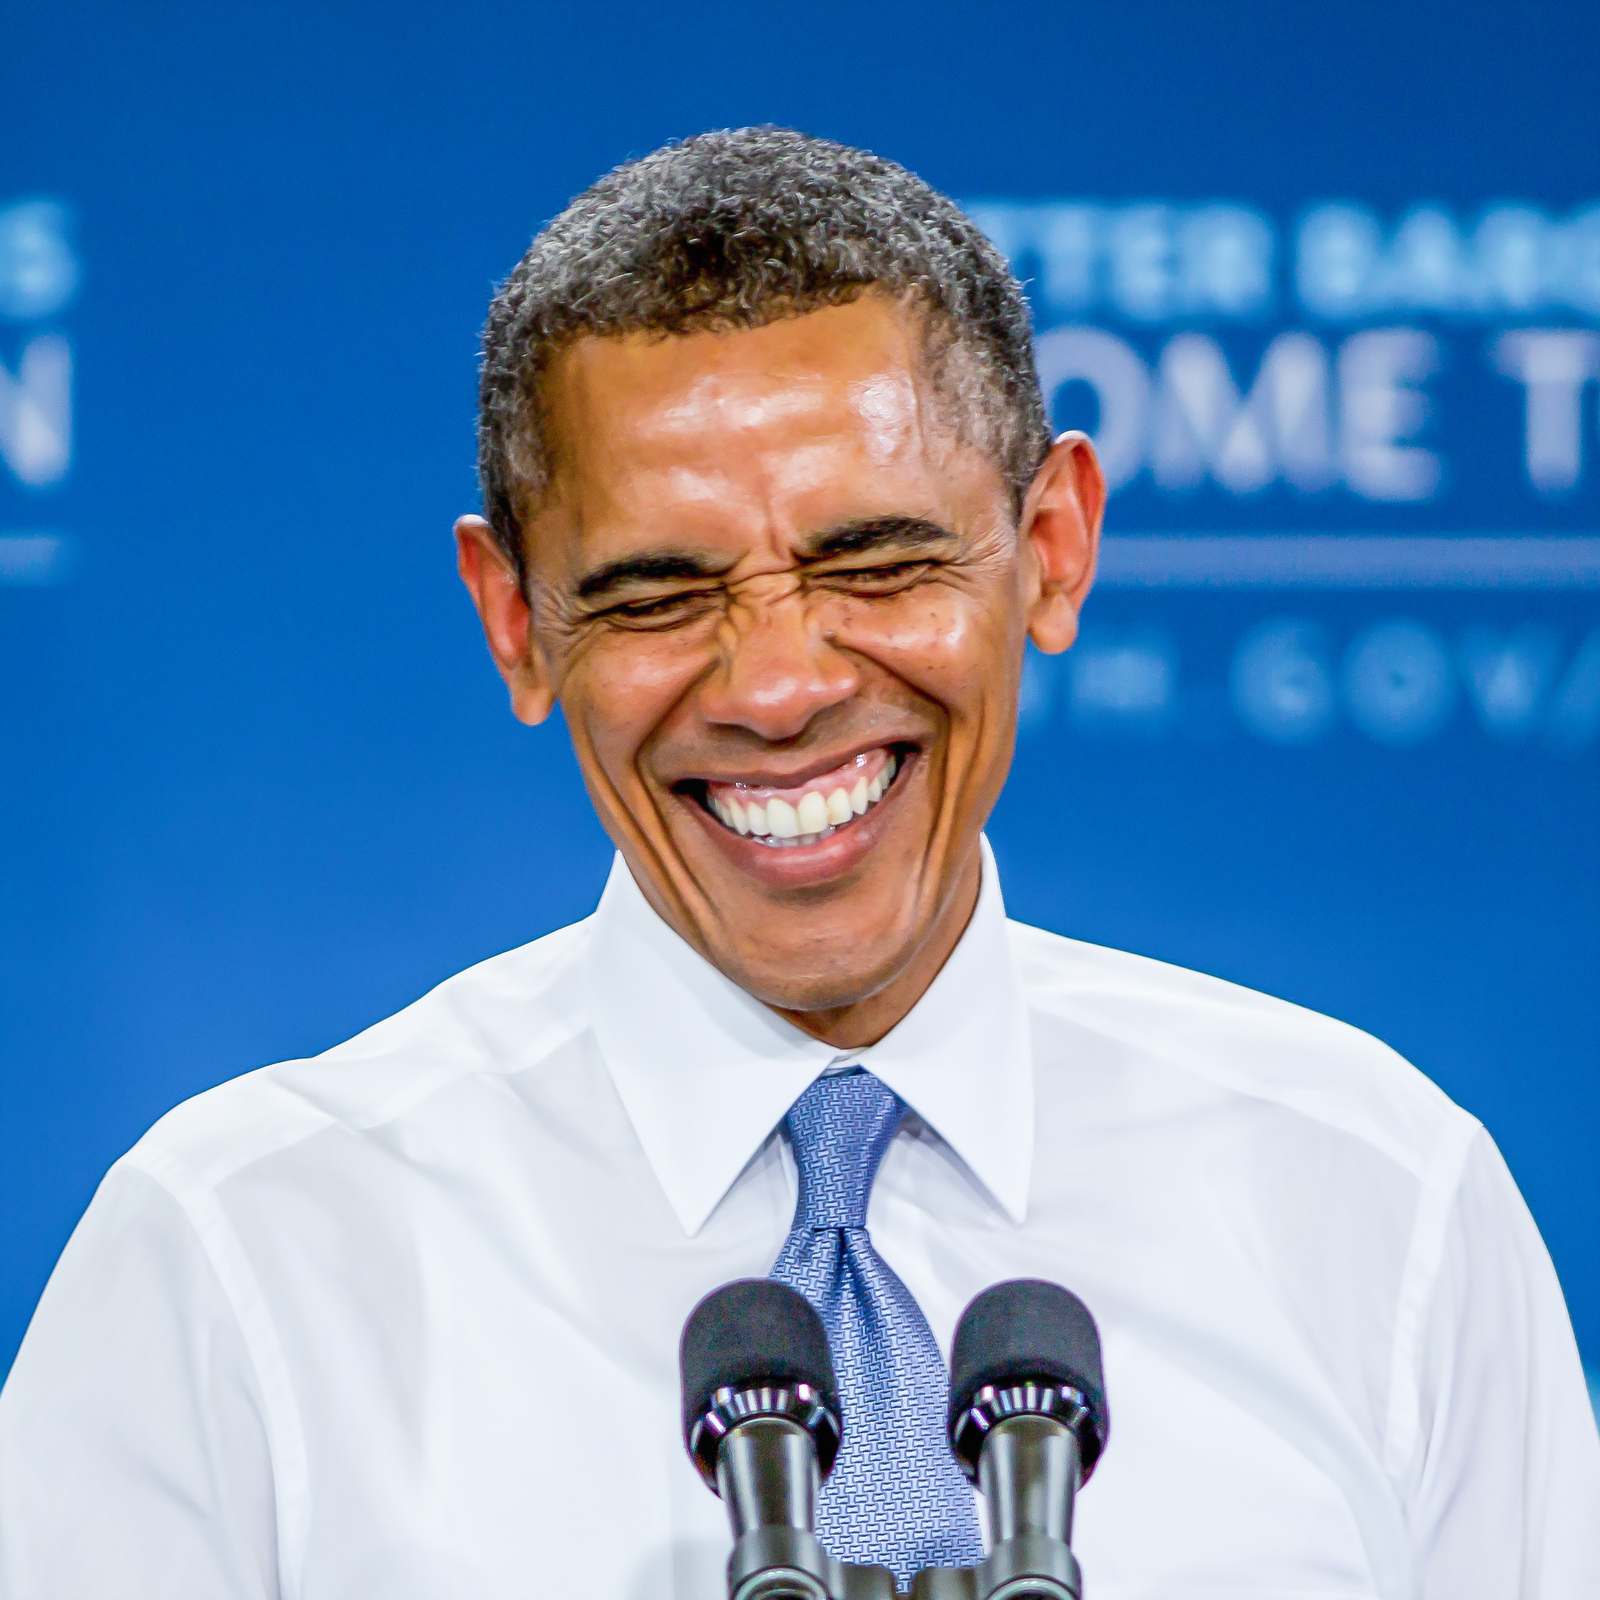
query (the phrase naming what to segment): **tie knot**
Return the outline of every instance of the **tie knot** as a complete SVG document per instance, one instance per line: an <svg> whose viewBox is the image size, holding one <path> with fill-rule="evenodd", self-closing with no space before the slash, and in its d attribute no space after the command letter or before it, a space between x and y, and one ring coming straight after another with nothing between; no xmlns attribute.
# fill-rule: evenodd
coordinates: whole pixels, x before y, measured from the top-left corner
<svg viewBox="0 0 1600 1600"><path fill-rule="evenodd" d="M872 1185L883 1156L906 1111L904 1103L880 1080L863 1070L825 1075L814 1081L789 1110L784 1125L792 1145L798 1171L799 1192L794 1228L864 1228Z"/></svg>

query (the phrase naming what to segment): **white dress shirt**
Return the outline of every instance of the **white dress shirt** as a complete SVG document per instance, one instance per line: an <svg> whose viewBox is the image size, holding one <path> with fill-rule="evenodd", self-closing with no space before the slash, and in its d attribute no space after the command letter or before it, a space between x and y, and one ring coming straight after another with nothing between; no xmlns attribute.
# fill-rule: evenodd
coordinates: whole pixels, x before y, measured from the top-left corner
<svg viewBox="0 0 1600 1600"><path fill-rule="evenodd" d="M723 1509L688 1465L677 1424L677 1341L686 1312L712 1286L768 1270L793 1218L793 1163L776 1125L805 1085L839 1058L722 978L656 917L619 861L594 917L476 966L326 1055L251 1072L178 1106L113 1166L62 1256L0 1401L0 1593L8 1600L532 1600L718 1600L729 1541ZM1090 1600L1577 1600L1600 1595L1600 1450L1561 1293L1539 1235L1483 1128L1385 1046L1353 1027L1212 977L1007 921L987 846L980 902L959 947L913 1012L859 1059L913 1107L880 1168L868 1217L874 1242L919 1300L945 1352L962 1306L995 1279L1040 1275L1073 1288L1099 1319L1113 1422L1107 1455L1079 1501L1075 1543Z"/></svg>

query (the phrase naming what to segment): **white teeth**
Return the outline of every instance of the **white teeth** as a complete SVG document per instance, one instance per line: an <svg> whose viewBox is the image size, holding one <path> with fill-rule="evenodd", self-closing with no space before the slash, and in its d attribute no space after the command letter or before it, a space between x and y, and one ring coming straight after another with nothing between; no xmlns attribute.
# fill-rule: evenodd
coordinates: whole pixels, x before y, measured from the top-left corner
<svg viewBox="0 0 1600 1600"><path fill-rule="evenodd" d="M827 801L819 791L809 791L801 799L795 811L800 832L806 834L819 833L829 825Z"/></svg>
<svg viewBox="0 0 1600 1600"><path fill-rule="evenodd" d="M731 794L706 796L709 808L730 831L789 843L810 844L825 836L831 829L850 822L880 800L894 779L900 761L891 754L876 776L869 780L861 776L848 789L842 785L825 794L822 790L806 791L796 805L775 796L767 802L742 801Z"/></svg>
<svg viewBox="0 0 1600 1600"><path fill-rule="evenodd" d="M774 797L767 804L767 821L771 836L782 839L795 837L802 831L795 808L780 798Z"/></svg>

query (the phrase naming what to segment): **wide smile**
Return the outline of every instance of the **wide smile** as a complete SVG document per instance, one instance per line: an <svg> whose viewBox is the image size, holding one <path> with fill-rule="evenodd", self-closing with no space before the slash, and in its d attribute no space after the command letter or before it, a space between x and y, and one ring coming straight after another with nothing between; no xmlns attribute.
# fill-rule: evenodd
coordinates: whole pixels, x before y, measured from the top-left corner
<svg viewBox="0 0 1600 1600"><path fill-rule="evenodd" d="M684 780L673 787L730 857L776 886L830 878L854 864L873 845L918 762L919 748L915 744L889 743L860 749L826 768L789 781L766 774Z"/></svg>
<svg viewBox="0 0 1600 1600"><path fill-rule="evenodd" d="M801 784L781 788L744 781L704 783L700 798L702 805L729 830L772 848L806 847L852 824L879 804L894 780L904 757L891 746L858 752L846 762Z"/></svg>

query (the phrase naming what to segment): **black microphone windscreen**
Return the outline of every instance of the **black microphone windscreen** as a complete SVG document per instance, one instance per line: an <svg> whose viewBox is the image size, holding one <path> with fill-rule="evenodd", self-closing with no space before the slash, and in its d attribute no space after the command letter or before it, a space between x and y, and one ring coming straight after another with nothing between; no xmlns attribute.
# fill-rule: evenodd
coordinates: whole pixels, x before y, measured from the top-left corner
<svg viewBox="0 0 1600 1600"><path fill-rule="evenodd" d="M684 1428L686 1441L718 1389L763 1383L811 1385L827 1409L838 1415L837 1387L826 1334L818 1314L802 1294L788 1285L769 1279L747 1279L727 1283L700 1300L685 1323L680 1348Z"/></svg>
<svg viewBox="0 0 1600 1600"><path fill-rule="evenodd" d="M1034 1380L1064 1384L1084 1394L1099 1446L1103 1448L1109 1429L1109 1414L1102 1370L1100 1340L1093 1317L1081 1300L1064 1288L1042 1280L1020 1279L995 1284L977 1295L964 1312L956 1330L951 1363L950 1422L952 1428L986 1386L1002 1387ZM1085 1460L1085 1473L1094 1462Z"/></svg>

